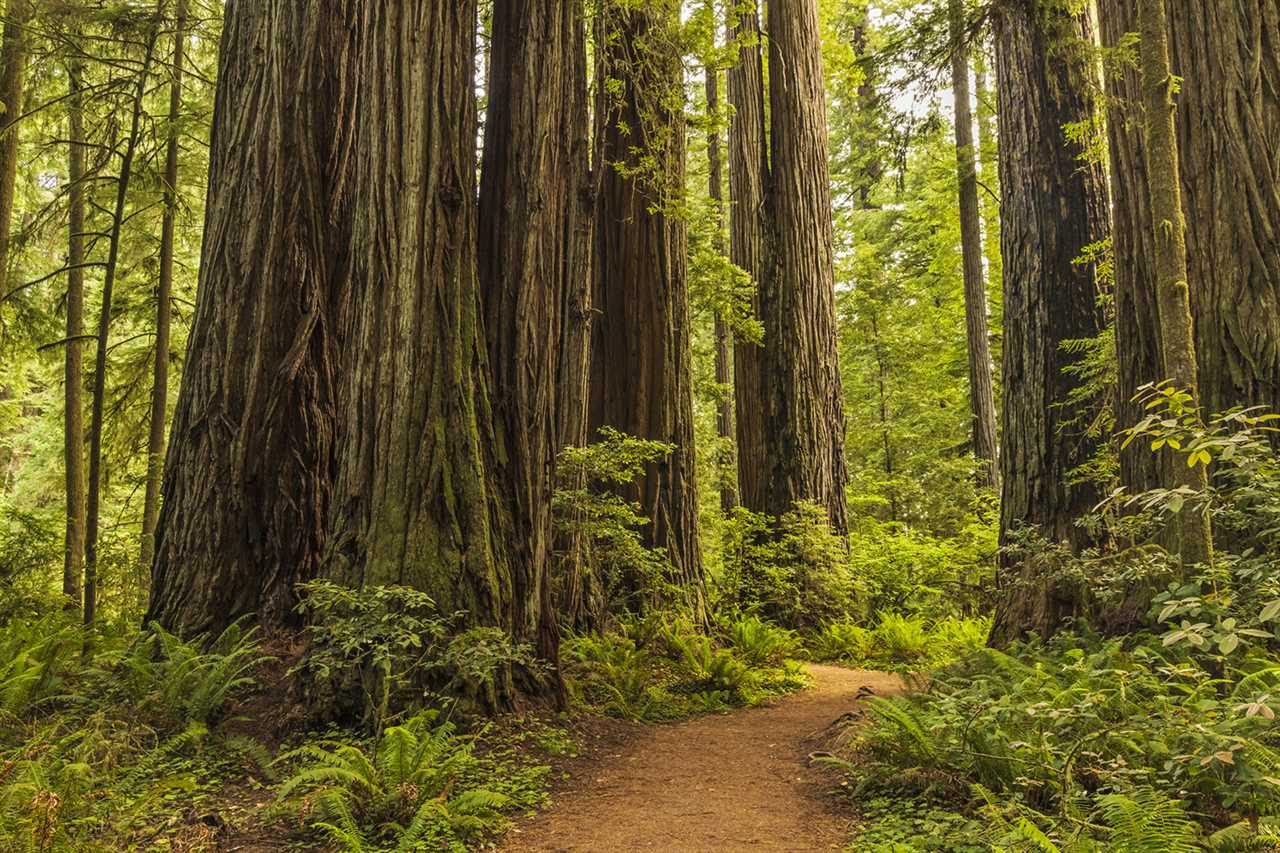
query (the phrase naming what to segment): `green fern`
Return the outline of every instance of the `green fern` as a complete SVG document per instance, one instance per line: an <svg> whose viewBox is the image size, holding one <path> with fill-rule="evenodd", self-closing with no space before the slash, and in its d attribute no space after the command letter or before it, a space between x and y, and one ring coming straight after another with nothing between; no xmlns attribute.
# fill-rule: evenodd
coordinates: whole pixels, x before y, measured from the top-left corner
<svg viewBox="0 0 1280 853"><path fill-rule="evenodd" d="M1097 810L1099 818L1111 831L1107 848L1117 853L1194 853L1204 848L1200 843L1201 832L1198 824L1187 816L1183 803L1149 787L1142 787L1127 793L1115 793L1099 798Z"/></svg>

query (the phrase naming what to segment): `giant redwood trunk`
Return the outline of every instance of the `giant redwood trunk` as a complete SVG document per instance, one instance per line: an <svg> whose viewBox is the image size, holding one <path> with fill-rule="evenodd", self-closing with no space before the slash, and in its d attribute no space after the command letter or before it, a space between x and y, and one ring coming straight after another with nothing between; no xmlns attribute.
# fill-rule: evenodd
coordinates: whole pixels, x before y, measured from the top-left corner
<svg viewBox="0 0 1280 853"><path fill-rule="evenodd" d="M1102 328L1094 268L1075 262L1084 248L1106 237L1107 207L1101 169L1082 158L1079 146L1066 142L1064 126L1090 119L1093 109L1088 15L1070 13L1063 4L1005 0L997 8L994 22L1000 123L999 130L1004 309L1001 541L1009 545L1013 533L1027 527L1046 539L1079 550L1088 540L1076 523L1100 498L1098 486L1072 479L1072 470L1089 459L1096 448L1079 421L1079 405L1063 406L1080 381L1065 370L1079 357L1062 350L1063 341L1096 336ZM1043 562L1005 555L998 574L999 597L991 641L1001 645L1033 631L1048 636L1082 607L1082 591L1057 580Z"/></svg>
<svg viewBox="0 0 1280 853"><path fill-rule="evenodd" d="M767 247L764 197L768 176L768 156L760 25L754 1L731 8L728 32L729 44L739 44L737 62L727 71L727 94L733 109L728 136L728 155L730 204L730 260L749 274L757 286L753 296L753 315L759 316L759 291L761 276L766 267ZM735 339L733 349L734 417L737 451L739 498L743 506L755 512L765 512L764 410L761 383L762 347L752 341Z"/></svg>
<svg viewBox="0 0 1280 853"><path fill-rule="evenodd" d="M761 279L760 312L765 337L761 372L765 406L765 510L772 516L782 516L799 501L812 501L824 508L835 531L846 532L844 424L835 321L833 235L821 45L816 0L773 0L768 7L771 173L765 202L772 231L770 264Z"/></svg>
<svg viewBox="0 0 1280 853"><path fill-rule="evenodd" d="M551 595L553 466L559 443L555 402L566 305L578 283L572 277L581 272L576 263L580 189L587 173L586 148L566 144L585 120L586 77L576 61L582 30L580 3L570 0L498 0L494 6L487 117L479 201L478 268L484 307L495 437L495 472L512 519L511 568L519 594L513 596L512 628L520 639L534 642L544 660L557 661L558 635Z"/></svg>
<svg viewBox="0 0 1280 853"><path fill-rule="evenodd" d="M1280 411L1280 191L1280 0L1169 0L1168 15L1172 72L1182 78L1177 121L1177 143L1180 150L1192 308L1195 316L1201 402L1210 413L1241 405L1259 405Z"/></svg>
<svg viewBox="0 0 1280 853"><path fill-rule="evenodd" d="M596 110L600 176L593 250L595 309L591 366L590 432L608 426L635 437L671 443L675 451L650 466L638 481L622 490L623 496L638 503L648 523L641 532L645 546L664 549L685 602L700 615L704 606L693 437L691 355L689 332L685 226L677 209L683 184L684 133L681 58L675 36L678 7L667 3L646 4L641 8L607 3L600 23L605 40L598 60L602 84ZM647 607L643 579L627 578L625 592L634 596L632 606Z"/></svg>
<svg viewBox="0 0 1280 853"><path fill-rule="evenodd" d="M316 575L323 551L331 496L338 371L334 294L346 268L345 208L339 198L339 175L352 153L340 143L355 93L348 78L346 33L335 2L233 1L227 5L213 125L209 186L198 296L166 463L148 619L185 634L218 629L243 614L254 612L268 625L289 621L294 601L293 584Z"/></svg>
<svg viewBox="0 0 1280 853"><path fill-rule="evenodd" d="M1161 358L1161 342L1157 310L1154 261L1155 249L1147 186L1147 157L1143 131L1140 76L1136 64L1114 61L1107 64L1106 91L1108 98L1107 128L1111 169L1111 197L1113 221L1114 291L1118 379L1116 414L1118 429L1133 427L1146 413L1144 405L1133 400L1140 387L1166 378ZM1134 442L1119 451L1121 483L1132 493L1140 493L1168 483L1168 457L1153 453L1144 442ZM1099 4L1102 44L1112 50L1121 45L1127 33L1137 33L1137 9L1133 0L1102 0Z"/></svg>
<svg viewBox="0 0 1280 853"><path fill-rule="evenodd" d="M351 586L402 584L429 593L443 612L465 611L468 625L508 626L513 606L510 515L497 489L495 467L487 451L495 442L476 267L475 161L476 113L473 91L476 9L475 0L407 0L401 3L353 4L351 19L360 51L354 70L360 94L351 125L356 156L348 190L351 220L349 274L342 287L340 329L343 351L330 538L322 575Z"/></svg>

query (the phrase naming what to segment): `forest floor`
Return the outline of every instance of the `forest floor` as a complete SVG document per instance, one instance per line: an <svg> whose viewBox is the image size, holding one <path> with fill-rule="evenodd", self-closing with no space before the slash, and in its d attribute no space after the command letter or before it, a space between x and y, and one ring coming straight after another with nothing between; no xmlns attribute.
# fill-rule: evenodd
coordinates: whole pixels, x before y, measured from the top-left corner
<svg viewBox="0 0 1280 853"><path fill-rule="evenodd" d="M770 850L800 853L843 849L849 839L849 819L830 794L835 777L810 763L809 754L826 748L834 723L869 693L883 696L903 689L897 675L810 664L813 687L757 708L707 716L669 725L637 727L594 750L570 771L570 778L545 811L513 828L498 848L505 853L623 853L648 850L681 853Z"/></svg>

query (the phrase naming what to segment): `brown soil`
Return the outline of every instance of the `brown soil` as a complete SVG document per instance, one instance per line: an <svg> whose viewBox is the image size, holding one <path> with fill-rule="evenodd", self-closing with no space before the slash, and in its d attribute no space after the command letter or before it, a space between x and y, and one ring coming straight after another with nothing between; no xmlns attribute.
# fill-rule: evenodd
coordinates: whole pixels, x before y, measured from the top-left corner
<svg viewBox="0 0 1280 853"><path fill-rule="evenodd" d="M848 838L848 821L828 794L833 778L809 762L808 755L824 746L830 726L870 690L878 695L900 691L902 681L890 674L811 665L814 687L759 708L700 718L678 724L643 728L597 757L574 768L572 780L545 812L512 829L500 848L505 853L624 853L628 851L664 851L668 853L718 853L722 851L825 851L842 849Z"/></svg>

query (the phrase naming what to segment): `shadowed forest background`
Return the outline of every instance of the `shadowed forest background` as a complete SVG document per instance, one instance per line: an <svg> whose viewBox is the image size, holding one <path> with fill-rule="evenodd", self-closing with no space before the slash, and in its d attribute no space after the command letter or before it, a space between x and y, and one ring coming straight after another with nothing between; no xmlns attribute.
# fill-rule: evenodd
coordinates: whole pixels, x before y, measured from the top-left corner
<svg viewBox="0 0 1280 853"><path fill-rule="evenodd" d="M613 742L637 751L683 733L759 751L713 721L759 720L826 732L820 747L780 732L822 791L795 794L835 822L850 850L1273 850L1280 839L1280 464L1280 2L1273 0L258 0L6 0L0 53L0 835L14 850L576 850L572 816Z"/></svg>

